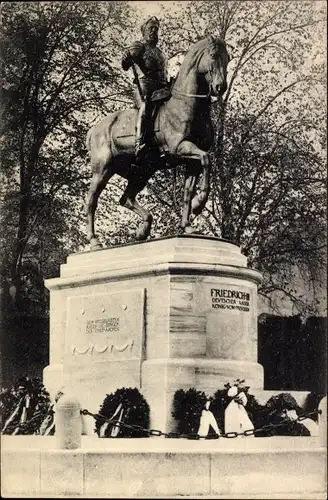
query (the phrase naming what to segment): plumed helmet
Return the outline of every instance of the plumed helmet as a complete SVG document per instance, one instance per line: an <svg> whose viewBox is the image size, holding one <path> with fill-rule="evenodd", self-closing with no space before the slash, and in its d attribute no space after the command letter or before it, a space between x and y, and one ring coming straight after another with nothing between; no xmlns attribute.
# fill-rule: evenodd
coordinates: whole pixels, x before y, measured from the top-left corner
<svg viewBox="0 0 328 500"><path fill-rule="evenodd" d="M141 27L141 31L144 36L144 34L145 30L147 26L152 25L159 27L159 21L157 17L153 16L153 17L148 18L145 22Z"/></svg>

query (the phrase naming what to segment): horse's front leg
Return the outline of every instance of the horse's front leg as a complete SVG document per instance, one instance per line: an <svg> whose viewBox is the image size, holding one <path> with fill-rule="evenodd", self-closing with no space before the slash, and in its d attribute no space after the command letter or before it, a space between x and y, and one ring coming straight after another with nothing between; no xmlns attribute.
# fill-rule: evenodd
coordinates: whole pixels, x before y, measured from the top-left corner
<svg viewBox="0 0 328 500"><path fill-rule="evenodd" d="M208 199L209 194L210 182L210 161L209 154L199 148L193 143L190 141L182 141L179 146L177 152L178 155L183 157L196 159L199 160L203 169L203 178L199 193L193 197L191 204L192 211L195 215L199 215L204 208Z"/></svg>
<svg viewBox="0 0 328 500"><path fill-rule="evenodd" d="M89 241L91 250L94 250L102 248L102 246L98 239L95 235L95 214L99 197L106 185L111 176L113 175L111 171L104 166L102 169L98 168L97 170L95 167L92 177L88 193L86 197L85 204L86 211L87 217L87 240Z"/></svg>
<svg viewBox="0 0 328 500"><path fill-rule="evenodd" d="M198 180L198 175L188 175L185 180L184 195L181 226L184 232L191 234L193 230L190 223L191 207L192 198L193 198L196 186L197 178Z"/></svg>
<svg viewBox="0 0 328 500"><path fill-rule="evenodd" d="M200 214L204 209L208 199L210 190L210 164L209 155L206 153L202 158L203 174L202 183L200 187L199 193L193 197L192 202L192 211L196 216Z"/></svg>

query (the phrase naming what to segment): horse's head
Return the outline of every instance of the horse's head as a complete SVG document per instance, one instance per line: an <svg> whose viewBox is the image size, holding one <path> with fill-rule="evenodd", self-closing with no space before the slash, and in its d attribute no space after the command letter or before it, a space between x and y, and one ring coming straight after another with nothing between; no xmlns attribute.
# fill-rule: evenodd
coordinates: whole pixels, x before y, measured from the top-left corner
<svg viewBox="0 0 328 500"><path fill-rule="evenodd" d="M219 96L223 94L227 89L227 67L230 59L225 42L210 35L206 40L208 42L199 63L198 70L200 74L204 75L212 95Z"/></svg>

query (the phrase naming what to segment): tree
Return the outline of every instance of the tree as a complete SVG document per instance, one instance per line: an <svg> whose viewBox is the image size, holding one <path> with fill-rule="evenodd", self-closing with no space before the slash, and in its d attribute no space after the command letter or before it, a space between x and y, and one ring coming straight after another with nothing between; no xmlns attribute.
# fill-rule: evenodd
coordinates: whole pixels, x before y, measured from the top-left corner
<svg viewBox="0 0 328 500"><path fill-rule="evenodd" d="M2 265L3 282L19 309L26 309L23 298L26 279L32 281L34 290L39 288L44 275L50 276L58 267L61 257L78 246L84 239L77 221L87 183L85 136L90 123L99 112L108 112L108 105L114 110L116 100L130 94L130 86L112 60L119 48L114 36L110 36L112 27L120 24L123 29L128 9L125 2L31 2L2 4L2 69L3 77L1 142L2 146L2 209L1 224L9 229L1 237L4 258Z"/></svg>
<svg viewBox="0 0 328 500"><path fill-rule="evenodd" d="M325 265L325 172L324 165L325 119L323 102L325 95L324 23L326 19L325 3L321 2L261 2L232 0L207 2L184 2L182 9L170 12L163 21L161 40L165 51L172 58L185 53L189 46L208 33L222 37L228 45L232 58L228 72L228 89L222 100L218 100L213 107L213 119L216 127L216 138L212 153L213 174L211 195L206 209L194 225L203 232L235 241L249 257L249 264L261 270L265 278L260 292L269 298L275 289L288 295L298 309L315 308L315 300L310 304L300 297L292 284L292 278L298 274L315 287ZM178 216L183 176L178 173L158 173L143 196L146 203L155 208L157 220L154 231L169 229L178 231Z"/></svg>
<svg viewBox="0 0 328 500"><path fill-rule="evenodd" d="M325 134L323 109L324 87L323 29L325 6L319 2L279 2L275 3L225 2L223 4L215 3L218 13L220 34L235 46L228 88L223 100L217 104L218 112L215 116L218 134L214 157L212 204L205 217L220 228L222 236L240 243L249 258L249 263L263 272L264 282L260 291L269 298L273 291L279 290L288 295L299 310L316 309L315 293L311 304L298 294L292 283L294 275L301 275L312 285L318 282L325 265L325 172L322 147ZM211 30L214 25L210 19L207 29ZM206 16L206 4L202 9ZM247 27L243 20L247 15Z"/></svg>

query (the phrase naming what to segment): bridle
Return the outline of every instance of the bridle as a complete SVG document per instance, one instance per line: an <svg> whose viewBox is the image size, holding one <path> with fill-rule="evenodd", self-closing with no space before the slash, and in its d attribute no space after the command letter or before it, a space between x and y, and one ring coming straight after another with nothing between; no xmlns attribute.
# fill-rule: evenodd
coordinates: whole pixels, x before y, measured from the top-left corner
<svg viewBox="0 0 328 500"><path fill-rule="evenodd" d="M211 95L211 92L210 87L209 85L209 90L207 94L195 94L185 93L177 90L173 88L171 92L172 92L172 95L176 95L177 97L182 96L180 97L199 98L209 99ZM210 78L211 77L212 79L213 63L209 69Z"/></svg>

